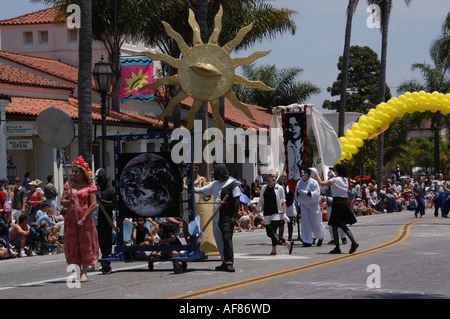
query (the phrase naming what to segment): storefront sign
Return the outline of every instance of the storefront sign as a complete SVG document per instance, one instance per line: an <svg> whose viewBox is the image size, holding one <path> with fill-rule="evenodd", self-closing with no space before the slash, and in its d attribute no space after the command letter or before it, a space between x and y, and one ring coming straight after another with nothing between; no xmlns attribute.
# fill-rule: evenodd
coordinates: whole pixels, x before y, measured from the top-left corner
<svg viewBox="0 0 450 319"><path fill-rule="evenodd" d="M16 139L14 140L7 140L7 150L32 150L33 148L33 146L32 139Z"/></svg>
<svg viewBox="0 0 450 319"><path fill-rule="evenodd" d="M10 136L32 136L34 132L34 128L33 124L24 123L20 124L13 124L9 123L4 125L4 131L5 135Z"/></svg>

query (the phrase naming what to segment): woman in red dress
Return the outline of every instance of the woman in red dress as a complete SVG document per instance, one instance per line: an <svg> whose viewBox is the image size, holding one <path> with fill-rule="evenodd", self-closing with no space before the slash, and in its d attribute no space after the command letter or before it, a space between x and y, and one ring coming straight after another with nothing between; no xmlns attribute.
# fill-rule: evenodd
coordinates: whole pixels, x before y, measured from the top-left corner
<svg viewBox="0 0 450 319"><path fill-rule="evenodd" d="M97 188L92 181L92 172L82 156L79 156L77 160L72 163L71 192L67 181L65 184L61 200L61 205L67 208L64 223L64 249L67 264L75 264L80 266L81 270L80 282L87 282L87 267L96 263L99 257L99 250L97 233L94 222L91 216L97 204L96 197ZM78 221L74 209L75 204Z"/></svg>

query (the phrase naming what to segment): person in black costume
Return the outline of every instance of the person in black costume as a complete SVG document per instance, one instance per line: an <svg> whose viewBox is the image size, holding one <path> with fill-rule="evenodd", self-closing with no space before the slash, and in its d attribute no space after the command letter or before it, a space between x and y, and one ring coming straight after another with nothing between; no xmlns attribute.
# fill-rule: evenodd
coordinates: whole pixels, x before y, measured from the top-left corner
<svg viewBox="0 0 450 319"><path fill-rule="evenodd" d="M111 220L113 219L113 210L115 206L115 190L113 186L108 183L108 179L106 169L100 168L95 173L97 188L97 198L99 205L101 204ZM112 252L112 226L103 212L101 207L99 207L98 216L98 223L97 228L100 251L101 251L103 259L108 257Z"/></svg>
<svg viewBox="0 0 450 319"><path fill-rule="evenodd" d="M235 272L234 265L234 258L232 238L234 226L236 222L237 213L239 208L241 191L235 180L229 176L228 170L224 164L215 164L213 174L215 181L200 188L194 188L196 193L202 193L208 196L213 195L215 204L213 209L215 210L219 202L228 194L228 199L221 207L218 214L213 218L213 231L217 246L222 260L222 264L214 269L220 271Z"/></svg>

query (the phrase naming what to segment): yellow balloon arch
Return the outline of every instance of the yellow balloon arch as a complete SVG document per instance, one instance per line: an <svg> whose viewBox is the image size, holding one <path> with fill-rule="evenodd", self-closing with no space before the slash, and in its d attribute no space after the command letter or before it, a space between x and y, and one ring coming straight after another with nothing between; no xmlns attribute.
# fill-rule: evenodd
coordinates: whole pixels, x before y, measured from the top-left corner
<svg viewBox="0 0 450 319"><path fill-rule="evenodd" d="M406 92L398 97L395 97L386 102L382 102L374 108L370 109L367 115L362 115L357 122L353 123L351 129L345 130L345 135L339 138L341 146L342 154L340 161L345 160L350 160L354 155L358 153L360 148L364 145L364 141L377 135L388 127L389 123L393 121L396 117L402 118L406 113L423 112L428 110L434 112L440 111L444 114L450 113L450 93L445 94L435 91L431 94L424 91L419 92Z"/></svg>

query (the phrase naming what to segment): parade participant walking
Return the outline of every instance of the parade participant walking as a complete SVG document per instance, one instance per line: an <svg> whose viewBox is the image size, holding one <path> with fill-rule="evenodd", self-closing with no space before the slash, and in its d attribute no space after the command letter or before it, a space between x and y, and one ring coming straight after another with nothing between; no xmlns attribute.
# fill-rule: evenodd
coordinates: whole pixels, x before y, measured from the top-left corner
<svg viewBox="0 0 450 319"><path fill-rule="evenodd" d="M261 190L260 197L257 208L258 211L263 211L264 215L264 225L267 235L271 239L272 245L272 250L271 255L276 255L276 246L284 243L287 247L291 255L293 247L293 242L285 240L283 237L278 234L280 227L284 227L284 221L289 220L286 214L286 205L285 194L282 186L277 183L278 175L276 171L270 170L268 174L269 183L264 185Z"/></svg>
<svg viewBox="0 0 450 319"><path fill-rule="evenodd" d="M310 178L311 174L311 169L307 168L302 170L302 177L297 183L295 191L295 201L299 204L301 213L301 239L303 243L303 247L310 247L313 242L313 236L318 239L317 246L321 246L326 232L325 228L322 222L322 215L320 207L321 193L319 183L314 179Z"/></svg>
<svg viewBox="0 0 450 319"><path fill-rule="evenodd" d="M359 245L355 240L351 231L347 226L347 224L353 225L352 224L356 223L356 219L349 207L347 197L347 193L349 188L349 184L345 167L341 164L337 164L334 169L336 176L326 181L322 181L319 174L315 174L315 177L321 186L331 186L331 190L333 195L333 199L332 212L329 220L328 221L328 225L332 226L334 238L338 238L338 228L342 229L351 241L351 247L348 254L350 254L355 252ZM335 248L329 253L333 254L337 254L341 253L339 242L339 240L335 240Z"/></svg>
<svg viewBox="0 0 450 319"><path fill-rule="evenodd" d="M419 177L418 181L414 185L413 190L415 194L415 198L417 202L417 206L414 214L417 219L418 214L420 214L420 218L422 218L425 213L425 204L424 200L425 188L425 175L423 172Z"/></svg>
<svg viewBox="0 0 450 319"><path fill-rule="evenodd" d="M333 198L332 195L331 186L325 186L324 189L326 198L327 220L329 220L331 215L332 209ZM338 229L339 236L342 240L342 244L346 244L347 243L347 239L345 234L341 228ZM334 244L335 239L334 239L332 227L328 225L331 241L327 243L330 244ZM329 180L337 175L334 172L333 168L330 168L327 175Z"/></svg>
<svg viewBox="0 0 450 319"><path fill-rule="evenodd" d="M61 206L68 208L65 215L64 232L65 255L67 264L75 264L81 266L81 273L80 282L87 282L87 273L88 265L93 265L98 261L99 251L97 232L91 215L97 204L96 195L97 187L92 182L92 173L81 155L78 159L72 162L72 176L71 183L66 182L64 186L64 191L61 200ZM78 221L76 218L76 213L78 216Z"/></svg>
<svg viewBox="0 0 450 319"><path fill-rule="evenodd" d="M232 239L234 226L236 222L236 218L240 202L239 198L241 194L240 189L235 180L230 177L227 169L224 164L217 164L214 168L213 174L215 181L200 188L194 188L195 193L202 193L207 196L213 195L215 203L213 209L215 211L222 199L228 194L228 198L226 202L220 209L219 213L214 216L213 223L213 231L215 240L222 260L222 264L214 269L221 271L235 272L234 265L234 257Z"/></svg>
<svg viewBox="0 0 450 319"><path fill-rule="evenodd" d="M115 189L108 181L106 169L100 168L95 173L97 187L97 198L99 205L98 218L97 226L99 245L102 256L102 260L106 258L112 253L112 230L113 228L110 222L113 218L113 211L115 204ZM109 264L108 262L104 262L104 264ZM105 216L106 213L109 217Z"/></svg>
<svg viewBox="0 0 450 319"><path fill-rule="evenodd" d="M446 194L444 187L445 181L442 173L438 173L438 178L437 180L433 180L433 183L435 183L435 195L434 199L435 211L434 216L437 217L439 208L441 209L441 216L444 216L444 206L446 198L445 194Z"/></svg>

